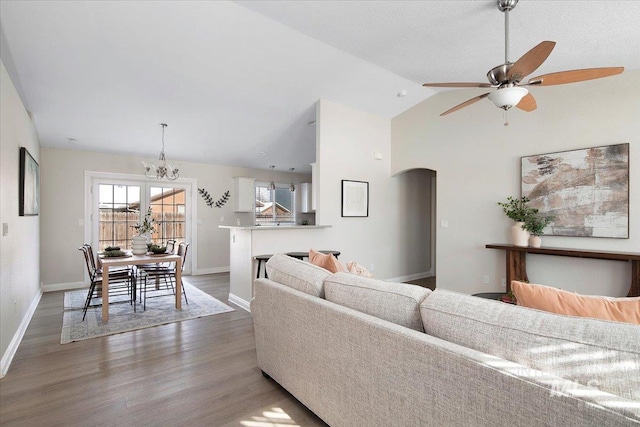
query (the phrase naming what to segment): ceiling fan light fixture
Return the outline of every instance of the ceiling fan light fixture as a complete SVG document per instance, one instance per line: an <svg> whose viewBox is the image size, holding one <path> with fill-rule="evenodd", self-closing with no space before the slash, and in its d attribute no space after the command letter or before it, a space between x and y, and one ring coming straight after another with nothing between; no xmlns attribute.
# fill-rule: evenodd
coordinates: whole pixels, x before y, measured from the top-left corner
<svg viewBox="0 0 640 427"><path fill-rule="evenodd" d="M488 98L498 107L507 110L516 105L528 94L528 90L524 88L512 86L508 87L501 88L489 94Z"/></svg>

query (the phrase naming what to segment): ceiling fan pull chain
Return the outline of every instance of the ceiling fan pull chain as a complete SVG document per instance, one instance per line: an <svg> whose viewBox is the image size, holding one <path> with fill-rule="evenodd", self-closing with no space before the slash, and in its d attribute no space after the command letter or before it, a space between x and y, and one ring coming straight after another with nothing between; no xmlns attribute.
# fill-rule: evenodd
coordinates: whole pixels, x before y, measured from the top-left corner
<svg viewBox="0 0 640 427"><path fill-rule="evenodd" d="M509 126L508 117L508 110L504 110L504 126Z"/></svg>

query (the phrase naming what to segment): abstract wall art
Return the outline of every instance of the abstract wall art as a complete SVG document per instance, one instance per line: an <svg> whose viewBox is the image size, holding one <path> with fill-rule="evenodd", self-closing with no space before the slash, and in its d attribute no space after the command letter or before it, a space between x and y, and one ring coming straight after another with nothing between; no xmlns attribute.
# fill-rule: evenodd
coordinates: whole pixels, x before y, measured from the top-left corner
<svg viewBox="0 0 640 427"><path fill-rule="evenodd" d="M368 217L369 182L346 180L342 180L342 217Z"/></svg>
<svg viewBox="0 0 640 427"><path fill-rule="evenodd" d="M555 216L554 220L545 231L545 235L591 237L620 238L629 238L629 143L521 157L521 182L522 196L528 197L531 201L530 205L538 209L542 214Z"/></svg>

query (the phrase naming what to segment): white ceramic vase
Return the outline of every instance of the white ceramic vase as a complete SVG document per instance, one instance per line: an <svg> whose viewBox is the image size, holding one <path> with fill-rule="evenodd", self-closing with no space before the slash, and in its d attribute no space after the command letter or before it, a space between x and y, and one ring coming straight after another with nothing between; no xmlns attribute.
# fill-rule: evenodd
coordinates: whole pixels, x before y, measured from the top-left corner
<svg viewBox="0 0 640 427"><path fill-rule="evenodd" d="M531 235L529 241L530 247L536 248L540 248L542 240L540 236Z"/></svg>
<svg viewBox="0 0 640 427"><path fill-rule="evenodd" d="M139 235L132 237L132 253L135 255L142 255L146 253L147 251L147 243L148 239L146 235Z"/></svg>
<svg viewBox="0 0 640 427"><path fill-rule="evenodd" d="M525 247L529 246L529 241L530 233L522 228L523 222L516 222L511 229L512 243L513 245L518 246Z"/></svg>

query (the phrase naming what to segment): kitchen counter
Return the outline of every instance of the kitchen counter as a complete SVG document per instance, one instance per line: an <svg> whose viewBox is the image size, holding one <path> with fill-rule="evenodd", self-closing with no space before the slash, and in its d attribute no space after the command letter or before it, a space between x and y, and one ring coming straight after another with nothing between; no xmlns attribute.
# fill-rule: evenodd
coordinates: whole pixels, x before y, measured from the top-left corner
<svg viewBox="0 0 640 427"><path fill-rule="evenodd" d="M233 226L219 225L219 229L228 229L230 234L230 286L229 301L249 311L249 303L253 295L253 282L258 274L257 265L254 257L260 255L271 255L277 253L300 252L307 252L312 248L338 250L331 238L332 233L326 231L331 225L306 225L256 226Z"/></svg>
<svg viewBox="0 0 640 427"><path fill-rule="evenodd" d="M220 225L219 228L224 229L250 230L281 230L300 229L313 229L330 228L330 225L292 225L270 226L228 226Z"/></svg>

